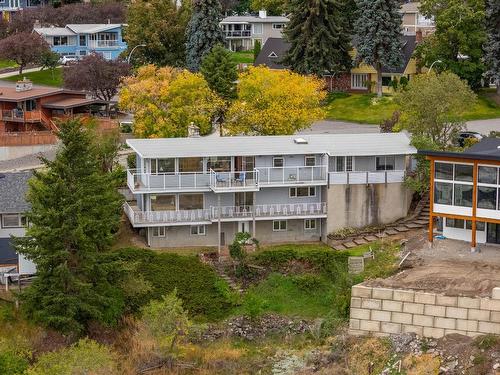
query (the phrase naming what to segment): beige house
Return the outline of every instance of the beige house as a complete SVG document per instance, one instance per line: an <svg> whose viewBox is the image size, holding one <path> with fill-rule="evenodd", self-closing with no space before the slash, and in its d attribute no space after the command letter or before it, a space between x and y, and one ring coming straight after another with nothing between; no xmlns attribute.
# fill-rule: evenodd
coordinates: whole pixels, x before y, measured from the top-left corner
<svg viewBox="0 0 500 375"><path fill-rule="evenodd" d="M260 41L263 46L269 38L281 38L285 26L289 21L288 17L280 16L267 16L267 11L261 10L258 16L248 15L250 16L230 16L223 19L220 23L226 42L226 47L233 51L244 51L253 49L256 41Z"/></svg>
<svg viewBox="0 0 500 375"><path fill-rule="evenodd" d="M419 10L420 2L409 2L403 4L401 10L403 14L403 22L402 26L405 33L415 35L416 31L421 31L424 37L429 34L433 32L435 28L435 23L433 19L426 18L425 16L421 14Z"/></svg>

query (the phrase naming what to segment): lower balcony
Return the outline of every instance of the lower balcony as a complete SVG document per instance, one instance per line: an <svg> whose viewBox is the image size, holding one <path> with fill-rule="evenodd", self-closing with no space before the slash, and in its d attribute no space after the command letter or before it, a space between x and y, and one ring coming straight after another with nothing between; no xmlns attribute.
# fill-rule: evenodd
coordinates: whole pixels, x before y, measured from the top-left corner
<svg viewBox="0 0 500 375"><path fill-rule="evenodd" d="M321 203L285 204L278 204L247 206L232 206L216 207L211 207L206 209L171 211L141 211L135 204L125 203L124 208L125 212L131 223L135 227L141 227L165 225L198 225L209 224L219 221L263 220L326 217L327 213L327 204L323 202Z"/></svg>
<svg viewBox="0 0 500 375"><path fill-rule="evenodd" d="M367 172L363 171L341 172L329 172L329 185L340 185L363 184L372 184L395 183L403 183L407 173L403 170L389 170L387 171L379 171Z"/></svg>

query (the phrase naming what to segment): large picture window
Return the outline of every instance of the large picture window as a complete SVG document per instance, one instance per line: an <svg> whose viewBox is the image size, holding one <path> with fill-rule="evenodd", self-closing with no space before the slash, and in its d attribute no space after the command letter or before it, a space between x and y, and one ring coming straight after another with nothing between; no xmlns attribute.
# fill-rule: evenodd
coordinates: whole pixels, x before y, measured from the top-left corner
<svg viewBox="0 0 500 375"><path fill-rule="evenodd" d="M498 169L495 167L493 167L479 166L478 171L478 181L479 183L495 185L499 182L497 180L498 176Z"/></svg>
<svg viewBox="0 0 500 375"><path fill-rule="evenodd" d="M173 158L169 158L167 159L152 159L151 162L151 173L155 174L160 173L171 173L171 174L175 173L175 159Z"/></svg>
<svg viewBox="0 0 500 375"><path fill-rule="evenodd" d="M381 157L376 157L376 169L377 171L386 170L394 170L395 168L395 157L393 156L379 156Z"/></svg>
<svg viewBox="0 0 500 375"><path fill-rule="evenodd" d="M3 214L1 217L1 227L4 228L18 228L26 226L27 222L26 217L20 214Z"/></svg>
<svg viewBox="0 0 500 375"><path fill-rule="evenodd" d="M179 172L187 173L192 172L203 172L203 159L199 157L191 157L189 158L180 158L179 161Z"/></svg>
<svg viewBox="0 0 500 375"><path fill-rule="evenodd" d="M152 195L151 198L151 210L154 211L171 211L176 210L176 204L175 195Z"/></svg>
<svg viewBox="0 0 500 375"><path fill-rule="evenodd" d="M477 207L483 209L490 209L494 210L497 209L497 188L481 186L478 186L478 198Z"/></svg>
<svg viewBox="0 0 500 375"><path fill-rule="evenodd" d="M435 165L435 177L436 179L449 180L453 180L453 164L447 163L442 163L436 162Z"/></svg>
<svg viewBox="0 0 500 375"><path fill-rule="evenodd" d="M354 89L363 90L367 90L367 88L368 74L353 74L352 72L351 77L351 88Z"/></svg>
<svg viewBox="0 0 500 375"><path fill-rule="evenodd" d="M188 210L203 209L203 194L180 194L179 197L179 210Z"/></svg>
<svg viewBox="0 0 500 375"><path fill-rule="evenodd" d="M472 185L456 184L454 186L454 205L456 206L467 207L472 207L472 201L473 187Z"/></svg>
<svg viewBox="0 0 500 375"><path fill-rule="evenodd" d="M231 157L210 157L208 160L207 166L207 170L211 169L217 172L227 172L231 171Z"/></svg>
<svg viewBox="0 0 500 375"><path fill-rule="evenodd" d="M291 197L311 197L316 195L316 189L313 185L313 187L296 187L290 188L289 195Z"/></svg>
<svg viewBox="0 0 500 375"><path fill-rule="evenodd" d="M437 182L435 184L434 201L436 204L451 205L452 205L453 201L453 184L451 183Z"/></svg>

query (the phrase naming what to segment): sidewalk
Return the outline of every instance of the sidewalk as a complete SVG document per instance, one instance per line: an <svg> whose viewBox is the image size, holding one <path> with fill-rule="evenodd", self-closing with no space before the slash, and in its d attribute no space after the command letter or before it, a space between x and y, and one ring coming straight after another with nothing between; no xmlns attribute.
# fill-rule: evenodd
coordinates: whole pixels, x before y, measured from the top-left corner
<svg viewBox="0 0 500 375"><path fill-rule="evenodd" d="M19 73L19 71L17 69L16 71L5 73L0 74L0 79L2 79L18 75ZM36 68L24 69L22 74L27 73L36 72L42 70L41 66Z"/></svg>

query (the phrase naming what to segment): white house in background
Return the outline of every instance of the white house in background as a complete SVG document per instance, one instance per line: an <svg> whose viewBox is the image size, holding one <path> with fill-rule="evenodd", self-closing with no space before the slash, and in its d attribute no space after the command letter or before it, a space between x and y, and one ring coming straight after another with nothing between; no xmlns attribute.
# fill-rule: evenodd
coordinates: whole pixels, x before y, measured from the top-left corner
<svg viewBox="0 0 500 375"><path fill-rule="evenodd" d="M34 264L30 261L26 260L22 255L18 255L13 248L11 236L22 237L25 235L25 228L27 224L25 213L31 208L25 198L28 188L28 181L32 174L31 172L17 172L15 173L0 173L0 273L15 269L21 274L33 274L36 270Z"/></svg>
<svg viewBox="0 0 500 375"><path fill-rule="evenodd" d="M263 46L269 38L281 38L284 29L289 20L286 16L268 16L266 10L260 10L258 16L249 15L245 16L230 16L223 19L220 23L226 42L227 47L232 51L249 50L253 49L256 41L260 41Z"/></svg>
<svg viewBox="0 0 500 375"><path fill-rule="evenodd" d="M407 215L412 196L403 182L410 163L410 156L416 152L405 133L384 134L331 134L292 136L199 137L160 139L130 139L126 142L136 154L137 168L127 171L127 184L135 199L125 204L125 211L133 227L141 230L152 247L224 246L232 242L237 232L248 232L263 243L314 241L326 240L327 234L341 228L362 226L391 222Z"/></svg>

